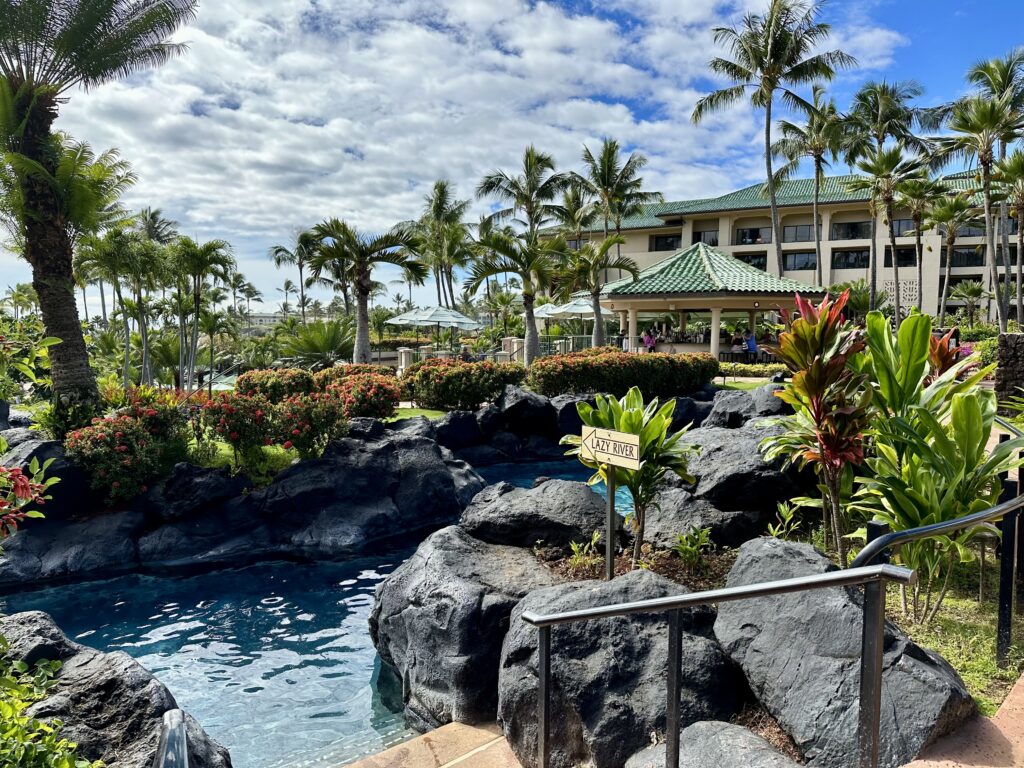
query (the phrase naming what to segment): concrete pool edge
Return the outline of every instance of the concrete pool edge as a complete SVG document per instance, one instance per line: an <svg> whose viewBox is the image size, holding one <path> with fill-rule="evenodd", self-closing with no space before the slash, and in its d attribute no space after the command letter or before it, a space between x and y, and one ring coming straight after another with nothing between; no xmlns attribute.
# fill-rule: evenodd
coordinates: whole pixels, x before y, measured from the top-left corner
<svg viewBox="0 0 1024 768"><path fill-rule="evenodd" d="M522 768L515 757L496 723L475 726L458 723L451 723L377 754L353 763L348 768L457 768Z"/></svg>

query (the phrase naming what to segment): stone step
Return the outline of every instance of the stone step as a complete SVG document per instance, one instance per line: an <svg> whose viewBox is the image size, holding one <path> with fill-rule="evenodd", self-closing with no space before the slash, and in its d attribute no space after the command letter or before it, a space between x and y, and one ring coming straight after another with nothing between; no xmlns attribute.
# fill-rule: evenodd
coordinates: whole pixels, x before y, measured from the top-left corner
<svg viewBox="0 0 1024 768"><path fill-rule="evenodd" d="M470 768L522 768L506 742L497 724L474 726L452 723L350 765L348 768Z"/></svg>

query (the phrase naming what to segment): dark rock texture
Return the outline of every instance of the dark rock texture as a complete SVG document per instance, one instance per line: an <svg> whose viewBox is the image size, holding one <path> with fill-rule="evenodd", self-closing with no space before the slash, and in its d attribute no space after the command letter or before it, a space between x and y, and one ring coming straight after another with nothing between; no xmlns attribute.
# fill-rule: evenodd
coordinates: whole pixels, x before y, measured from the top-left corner
<svg viewBox="0 0 1024 768"><path fill-rule="evenodd" d="M680 734L679 765L688 768L797 768L798 764L776 750L766 741L742 726L719 721L702 721L683 729ZM637 753L626 762L625 768L666 768L666 745L661 744Z"/></svg>
<svg viewBox="0 0 1024 768"><path fill-rule="evenodd" d="M713 403L709 401L698 400L688 397L677 397L670 431L677 431L686 427L697 428L704 424L713 407Z"/></svg>
<svg viewBox="0 0 1024 768"><path fill-rule="evenodd" d="M583 765L605 768L622 766L629 757L649 744L652 732L664 733L666 718L667 619L664 614L647 614L556 626L552 632L552 692L551 751L553 768ZM498 718L511 747L525 768L537 766L537 630L521 621L524 610L547 613L681 594L685 588L651 572L640 569L609 582L595 581L569 583L530 592L514 609L501 654ZM746 688L709 631L714 614L709 608L685 612L682 651L682 723L686 725L700 720L729 718L739 707Z"/></svg>
<svg viewBox="0 0 1024 768"><path fill-rule="evenodd" d="M741 427L752 419L762 419L766 417L781 416L792 412L791 407L773 394L782 386L775 384L768 384L749 391L735 391L725 390L718 392L714 399L711 411L704 422L705 426L721 427L733 429Z"/></svg>
<svg viewBox="0 0 1024 768"><path fill-rule="evenodd" d="M714 630L724 649L743 670L753 693L795 741L811 765L823 768L848 768L857 749L857 722L862 620L861 591L838 588L795 593L790 595L722 604ZM974 703L958 675L941 657L914 644L891 623L886 630L882 702L880 767L893 768L914 760L923 748L974 714ZM829 560L809 546L765 537L743 544L727 582L731 586L823 573L835 568Z"/></svg>
<svg viewBox="0 0 1024 768"><path fill-rule="evenodd" d="M578 403L587 403L593 406L596 402L594 394L564 394L552 398L550 402L555 411L556 432L558 437L571 434L576 435L580 434L582 430L582 421L578 413L577 407Z"/></svg>
<svg viewBox="0 0 1024 768"><path fill-rule="evenodd" d="M27 467L33 459L37 459L40 466L52 458L52 462L47 470L46 477L60 477L60 482L50 487L48 494L53 498L47 503L46 514L50 520L61 520L86 513L100 502L101 494L90 489L87 475L69 462L64 456L63 447L59 441L40 439L28 439L11 446L7 453L0 457L0 465L7 467Z"/></svg>
<svg viewBox="0 0 1024 768"><path fill-rule="evenodd" d="M540 540L547 546L566 547L571 542L589 542L594 530L604 531L606 526L606 505L604 499L584 483L561 480L549 480L534 488L522 489L503 482L488 487L477 495L462 515L460 526L473 536L486 542L532 548ZM621 518L617 518L618 528L622 527Z"/></svg>
<svg viewBox="0 0 1024 768"><path fill-rule="evenodd" d="M767 516L759 512L742 510L722 511L706 500L694 498L690 492L682 488L665 488L658 492L655 504L648 512L645 528L645 539L660 548L672 548L677 542L678 535L688 533L693 529L709 528L712 542L719 547L735 547L763 533L767 524Z"/></svg>
<svg viewBox="0 0 1024 768"><path fill-rule="evenodd" d="M104 576L119 572L187 567L210 567L283 557L312 559L348 556L380 546L396 538L431 530L455 521L469 502L486 484L471 468L431 440L414 434L419 424L411 431L386 432L378 439L343 439L331 444L321 459L299 462L280 473L266 489L250 490L245 482L220 471L179 464L169 478L120 511L97 513L94 507L66 502L64 516L54 515L56 504L46 506L47 519L30 522L5 544L0 560L0 587L62 579ZM28 442L8 455L32 446Z"/></svg>
<svg viewBox="0 0 1024 768"><path fill-rule="evenodd" d="M541 435L556 438L556 412L548 398L518 386L508 385L495 405L501 411L503 428L508 431L520 436Z"/></svg>
<svg viewBox="0 0 1024 768"><path fill-rule="evenodd" d="M0 431L0 438L6 442L8 450L12 449L22 444L31 440L42 440L43 436L37 431L27 427L12 427Z"/></svg>
<svg viewBox="0 0 1024 768"><path fill-rule="evenodd" d="M370 622L371 635L383 661L395 669L401 678L407 722L414 728L425 730L455 721L471 723L493 721L497 709L499 656L513 606L530 590L556 583L558 578L541 564L529 549L489 544L476 539L457 526L450 526L434 533L422 543L413 556L379 585Z"/></svg>
<svg viewBox="0 0 1024 768"><path fill-rule="evenodd" d="M474 413L466 411L451 411L435 423L436 437L438 443L452 450L456 450L479 444L484 438Z"/></svg>
<svg viewBox="0 0 1024 768"><path fill-rule="evenodd" d="M34 704L29 711L30 716L42 719L54 718L63 721L62 735L78 744L80 755L89 760L102 760L111 768L151 768L156 753L162 716L166 711L177 708L174 698L162 684L127 654L120 652L105 654L70 641L46 613L26 612L0 619L0 632L10 643L8 657L32 665L41 660L59 661L63 664L56 677L58 684L46 698ZM189 740L189 760L191 768L230 768L231 760L227 751L211 739L191 717L186 715Z"/></svg>

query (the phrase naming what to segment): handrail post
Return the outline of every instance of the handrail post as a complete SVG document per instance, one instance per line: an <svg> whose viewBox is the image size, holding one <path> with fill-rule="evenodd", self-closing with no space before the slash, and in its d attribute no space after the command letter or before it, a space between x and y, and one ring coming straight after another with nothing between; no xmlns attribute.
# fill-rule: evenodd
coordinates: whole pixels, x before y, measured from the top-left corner
<svg viewBox="0 0 1024 768"><path fill-rule="evenodd" d="M610 581L614 578L615 566L615 524L617 515L615 498L616 490L616 468L609 465L606 469L607 482L606 487L607 492L606 509L606 545L605 550L606 580Z"/></svg>
<svg viewBox="0 0 1024 768"><path fill-rule="evenodd" d="M1019 511L1015 510L1004 515L1001 525L999 593L998 599L997 639L996 656L997 664L1001 669L1007 666L1010 647L1012 643L1012 632L1015 597L1015 582L1018 548L1017 535Z"/></svg>
<svg viewBox="0 0 1024 768"><path fill-rule="evenodd" d="M858 733L859 768L877 768L879 759L880 718L885 619L886 583L884 577L864 584L864 593Z"/></svg>
<svg viewBox="0 0 1024 768"><path fill-rule="evenodd" d="M873 541L891 532L891 529L888 523L873 520L866 523L866 544L870 544ZM889 550L882 551L873 559L875 563L880 564L889 563L891 558Z"/></svg>
<svg viewBox="0 0 1024 768"><path fill-rule="evenodd" d="M550 705L550 648L551 626L540 626L538 632L538 768L545 768L549 767Z"/></svg>
<svg viewBox="0 0 1024 768"><path fill-rule="evenodd" d="M667 670L668 696L666 726L666 768L679 768L680 726L681 668L682 622L682 609L676 609L669 612L669 629Z"/></svg>

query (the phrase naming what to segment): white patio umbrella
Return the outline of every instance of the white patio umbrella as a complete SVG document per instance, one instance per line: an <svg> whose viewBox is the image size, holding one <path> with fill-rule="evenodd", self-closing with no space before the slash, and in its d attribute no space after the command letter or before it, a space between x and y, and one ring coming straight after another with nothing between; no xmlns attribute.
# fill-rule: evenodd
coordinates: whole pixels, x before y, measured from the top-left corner
<svg viewBox="0 0 1024 768"><path fill-rule="evenodd" d="M558 305L551 303L546 304L534 307L534 315L535 319L549 319L553 317L552 313L558 310ZM525 318L525 313L522 314Z"/></svg>
<svg viewBox="0 0 1024 768"><path fill-rule="evenodd" d="M435 326L439 336L441 328L455 328L461 330L475 330L481 327L479 323L457 311L442 307L434 307L420 308L414 309L385 321L388 324L402 326L428 327Z"/></svg>
<svg viewBox="0 0 1024 768"><path fill-rule="evenodd" d="M590 298L577 298L565 304L560 305L552 309L548 316L554 319L594 319L594 314ZM613 318L613 313L603 308L601 310L601 317L606 320Z"/></svg>

